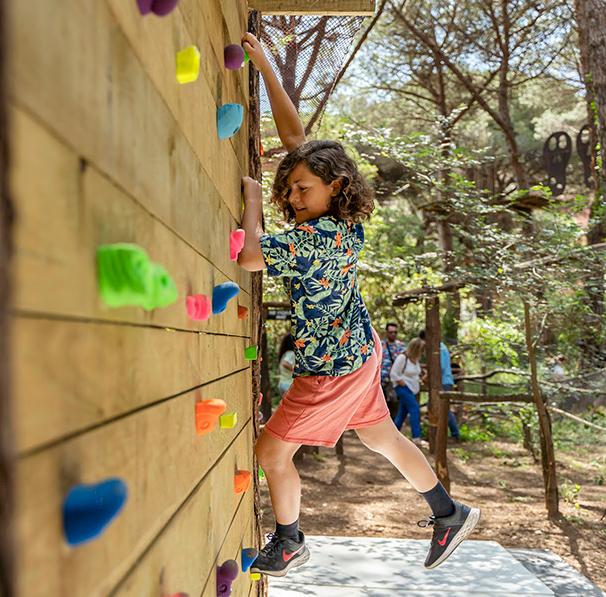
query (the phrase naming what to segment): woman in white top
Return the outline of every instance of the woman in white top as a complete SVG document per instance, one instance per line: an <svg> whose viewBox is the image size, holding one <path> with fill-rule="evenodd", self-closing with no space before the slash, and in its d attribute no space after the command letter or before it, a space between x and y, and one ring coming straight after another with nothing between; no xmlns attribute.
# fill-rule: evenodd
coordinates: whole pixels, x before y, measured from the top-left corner
<svg viewBox="0 0 606 597"><path fill-rule="evenodd" d="M390 378L400 402L399 411L394 422L399 431L409 414L412 434L412 440L417 446L421 446L420 409L416 396L420 389L420 381L422 370L419 362L424 346L424 341L419 338L415 338L408 345L405 351L396 358L390 373Z"/></svg>
<svg viewBox="0 0 606 597"><path fill-rule="evenodd" d="M278 388L282 396L289 388L293 381L292 374L294 370L295 358L293 338L291 334L289 333L282 338L278 355L278 372L280 376L278 386Z"/></svg>

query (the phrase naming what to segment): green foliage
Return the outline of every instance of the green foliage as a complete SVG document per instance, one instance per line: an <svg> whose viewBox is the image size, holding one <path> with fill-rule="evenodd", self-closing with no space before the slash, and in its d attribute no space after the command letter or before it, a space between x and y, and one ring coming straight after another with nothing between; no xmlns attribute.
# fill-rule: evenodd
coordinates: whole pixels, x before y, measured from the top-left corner
<svg viewBox="0 0 606 597"><path fill-rule="evenodd" d="M475 443L486 443L492 441L495 437L494 433L488 429L479 428L475 426L471 427L466 424L462 424L459 428L461 441Z"/></svg>

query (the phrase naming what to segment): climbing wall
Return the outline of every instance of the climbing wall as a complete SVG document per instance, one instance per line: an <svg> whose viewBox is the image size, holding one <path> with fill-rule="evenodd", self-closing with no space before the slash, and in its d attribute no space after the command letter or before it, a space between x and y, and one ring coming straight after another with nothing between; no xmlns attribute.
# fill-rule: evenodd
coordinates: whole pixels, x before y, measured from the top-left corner
<svg viewBox="0 0 606 597"><path fill-rule="evenodd" d="M17 217L14 233L12 336L16 504L15 525L17 595L25 597L127 597L216 596L217 566L232 558L240 565L242 549L254 546L253 487L236 494L237 470L253 470L253 407L251 365L255 357L251 337L251 277L230 258L230 234L238 229L241 213L240 178L248 173L248 67L228 71L224 63L224 46L239 43L248 23L246 0L180 0L154 0L7 0L7 52L10 140L10 186ZM227 138L219 138L217 110L233 102L241 105L242 128ZM245 596L257 591L249 572L240 572L232 587L232 595ZM212 292L228 281L238 285L239 292L219 314L220 298ZM219 422L204 415L210 400L223 400L227 415ZM177 53L196 45L180 57L181 83L177 78ZM109 262L98 258L99 247L109 252Z"/></svg>

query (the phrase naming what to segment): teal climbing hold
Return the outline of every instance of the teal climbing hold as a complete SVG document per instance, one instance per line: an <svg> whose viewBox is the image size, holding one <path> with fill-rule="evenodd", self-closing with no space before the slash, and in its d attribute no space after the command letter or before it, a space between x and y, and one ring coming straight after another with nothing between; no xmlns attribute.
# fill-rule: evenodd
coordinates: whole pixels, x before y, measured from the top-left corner
<svg viewBox="0 0 606 597"><path fill-rule="evenodd" d="M69 545L78 546L98 538L121 511L127 499L128 491L127 485L123 480L114 478L92 485L78 485L72 488L65 500L63 510L63 519L65 535Z"/></svg>
<svg viewBox="0 0 606 597"><path fill-rule="evenodd" d="M174 281L165 268L161 264L152 263L152 283L150 291L143 306L147 310L151 310L155 308L165 307L172 304L178 300L178 292Z"/></svg>
<svg viewBox="0 0 606 597"><path fill-rule="evenodd" d="M228 301L239 293L240 289L236 283L232 282L227 282L217 286L213 289L212 308L213 315L221 313L226 309Z"/></svg>
<svg viewBox="0 0 606 597"><path fill-rule="evenodd" d="M174 281L163 266L151 262L145 250L135 244L125 243L98 246L97 257L99 290L102 298L107 305L113 308L128 306L140 306L147 310L166 306L176 301L178 297L177 291Z"/></svg>
<svg viewBox="0 0 606 597"><path fill-rule="evenodd" d="M242 125L244 110L242 105L235 103L222 105L217 111L217 130L219 139L226 139L236 134Z"/></svg>
<svg viewBox="0 0 606 597"><path fill-rule="evenodd" d="M145 250L135 244L123 243L99 246L97 253L98 269L98 283L101 296L107 305L114 308L130 305L138 305L142 306L151 289L152 283L152 271L150 259Z"/></svg>

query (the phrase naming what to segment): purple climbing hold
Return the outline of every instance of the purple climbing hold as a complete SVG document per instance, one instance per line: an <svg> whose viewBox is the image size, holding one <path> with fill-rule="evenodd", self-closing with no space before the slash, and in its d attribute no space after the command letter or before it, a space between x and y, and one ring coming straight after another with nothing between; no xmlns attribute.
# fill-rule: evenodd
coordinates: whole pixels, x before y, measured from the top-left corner
<svg viewBox="0 0 606 597"><path fill-rule="evenodd" d="M230 44L224 48L224 59L225 67L230 70L236 70L240 68L244 65L245 61L245 54L244 50L240 45L234 44Z"/></svg>
<svg viewBox="0 0 606 597"><path fill-rule="evenodd" d="M231 593L231 588L233 581L237 578L239 570L237 562L233 560L226 560L217 570L217 597L228 597Z"/></svg>
<svg viewBox="0 0 606 597"><path fill-rule="evenodd" d="M212 311L214 315L221 313L226 309L228 301L239 293L240 289L236 283L232 282L227 282L216 286L213 290L212 307Z"/></svg>
<svg viewBox="0 0 606 597"><path fill-rule="evenodd" d="M137 0L137 2L140 13L144 16L152 12L158 16L165 16L172 12L180 0Z"/></svg>

